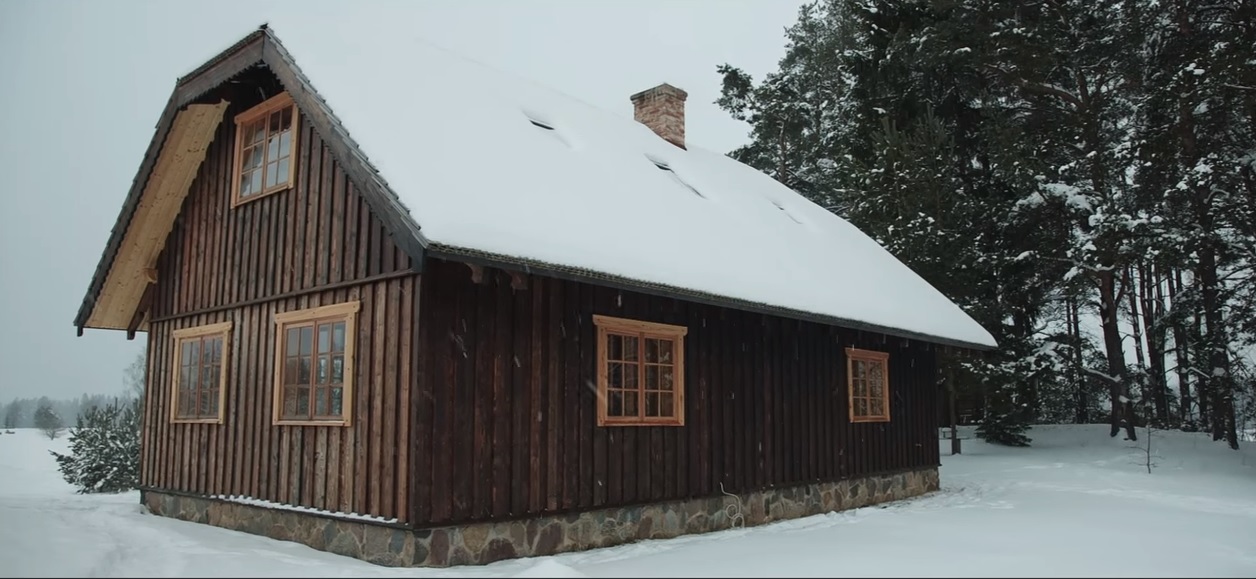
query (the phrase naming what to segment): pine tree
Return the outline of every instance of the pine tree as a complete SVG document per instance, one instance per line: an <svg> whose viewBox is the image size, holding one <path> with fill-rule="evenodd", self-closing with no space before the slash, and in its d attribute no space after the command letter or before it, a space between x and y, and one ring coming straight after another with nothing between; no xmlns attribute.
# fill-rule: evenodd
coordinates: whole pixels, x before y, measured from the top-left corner
<svg viewBox="0 0 1256 579"><path fill-rule="evenodd" d="M22 412L22 403L16 400L7 405L4 414L4 429L10 429L17 428L21 420Z"/></svg>
<svg viewBox="0 0 1256 579"><path fill-rule="evenodd" d="M139 400L116 401L103 406L92 406L79 414L75 427L70 431L70 454L65 455L50 451L55 458L63 478L81 493L114 493L135 489L138 483L139 453L140 447Z"/></svg>
<svg viewBox="0 0 1256 579"><path fill-rule="evenodd" d="M40 404L36 410L34 416L34 421L35 427L41 430L50 439L54 439L60 434L64 427L63 423L60 417L52 408L51 404L47 398L42 398Z"/></svg>

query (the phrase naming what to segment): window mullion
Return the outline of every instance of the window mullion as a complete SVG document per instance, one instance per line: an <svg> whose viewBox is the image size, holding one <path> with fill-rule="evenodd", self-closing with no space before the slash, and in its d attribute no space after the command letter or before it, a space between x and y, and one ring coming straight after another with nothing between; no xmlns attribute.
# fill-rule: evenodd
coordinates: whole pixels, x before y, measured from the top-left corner
<svg viewBox="0 0 1256 579"><path fill-rule="evenodd" d="M646 416L645 411L646 402L645 383L645 373L646 371L644 359L645 355L644 344L644 333L638 333L636 337L637 342L636 349L638 368L637 376L636 393L638 400L638 419L643 422Z"/></svg>
<svg viewBox="0 0 1256 579"><path fill-rule="evenodd" d="M198 419L203 417L203 413L200 406L201 394L201 390L203 382L204 364L204 351L205 341L203 336L196 339L197 345L197 359L194 366L197 370L197 377L194 390L192 404L192 414L191 418Z"/></svg>
<svg viewBox="0 0 1256 579"><path fill-rule="evenodd" d="M307 388L307 418L312 421L315 415L315 397L316 367L318 332L318 322L311 322L311 351L309 355L309 374L308 381L305 385Z"/></svg>

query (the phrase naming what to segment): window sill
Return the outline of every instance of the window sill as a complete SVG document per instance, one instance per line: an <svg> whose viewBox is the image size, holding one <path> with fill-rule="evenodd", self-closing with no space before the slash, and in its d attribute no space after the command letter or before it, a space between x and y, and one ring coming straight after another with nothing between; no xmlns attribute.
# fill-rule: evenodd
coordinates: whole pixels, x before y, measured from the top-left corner
<svg viewBox="0 0 1256 579"><path fill-rule="evenodd" d="M217 417L215 418L174 418L170 420L171 424L223 424L223 417Z"/></svg>
<svg viewBox="0 0 1256 579"><path fill-rule="evenodd" d="M238 197L233 197L231 206L233 209L264 198L294 189L293 185L289 183L269 191L265 191L242 199Z"/></svg>
<svg viewBox="0 0 1256 579"><path fill-rule="evenodd" d="M672 427L683 427L684 423L683 419L674 419L649 421L637 420L625 421L618 420L602 419L598 421L598 427L649 427L653 426Z"/></svg>
<svg viewBox="0 0 1256 579"><path fill-rule="evenodd" d="M853 423L886 423L890 422L890 417L866 417L864 418L852 418L851 421Z"/></svg>
<svg viewBox="0 0 1256 579"><path fill-rule="evenodd" d="M351 421L347 420L277 420L272 422L272 426L316 426L339 427L347 427L351 426Z"/></svg>

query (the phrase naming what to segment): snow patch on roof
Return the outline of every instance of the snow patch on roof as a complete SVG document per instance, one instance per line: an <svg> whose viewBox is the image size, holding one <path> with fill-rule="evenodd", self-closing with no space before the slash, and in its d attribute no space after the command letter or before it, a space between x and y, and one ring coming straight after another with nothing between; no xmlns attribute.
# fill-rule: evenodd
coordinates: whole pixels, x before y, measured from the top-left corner
<svg viewBox="0 0 1256 579"><path fill-rule="evenodd" d="M630 117L594 107L572 97L459 56L414 37L345 33L308 27L284 27L282 21L273 27L287 50L418 223L428 242L553 264L968 343L995 346L992 336L959 308L862 232L766 175L724 155L690 146L687 150L673 146Z"/></svg>

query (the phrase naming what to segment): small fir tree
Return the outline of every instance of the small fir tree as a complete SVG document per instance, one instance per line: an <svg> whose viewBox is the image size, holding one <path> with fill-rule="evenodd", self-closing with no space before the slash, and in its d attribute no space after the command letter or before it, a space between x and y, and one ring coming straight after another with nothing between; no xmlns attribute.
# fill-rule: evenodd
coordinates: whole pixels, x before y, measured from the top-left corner
<svg viewBox="0 0 1256 579"><path fill-rule="evenodd" d="M122 492L136 488L138 480L140 442L138 400L114 402L104 406L92 406L78 416L76 427L70 432L70 454L50 453L55 457L63 477L70 484L76 486L79 493L111 493Z"/></svg>

